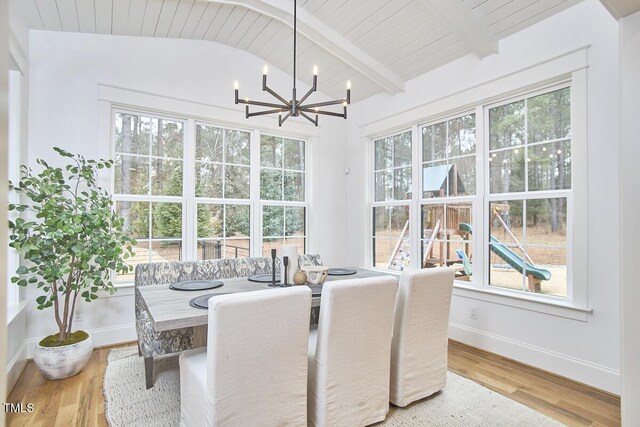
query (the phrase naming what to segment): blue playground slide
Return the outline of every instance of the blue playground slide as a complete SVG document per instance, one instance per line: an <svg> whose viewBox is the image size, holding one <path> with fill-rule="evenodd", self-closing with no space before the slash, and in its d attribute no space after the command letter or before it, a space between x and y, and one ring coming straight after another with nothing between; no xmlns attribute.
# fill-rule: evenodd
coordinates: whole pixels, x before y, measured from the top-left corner
<svg viewBox="0 0 640 427"><path fill-rule="evenodd" d="M501 243L499 240L492 236L490 236L491 245L490 246L491 250L513 268L525 275L530 275L541 280L551 280L551 272L545 269L538 268L525 261L508 247ZM460 229L467 232L472 233L472 227L468 224L460 224Z"/></svg>

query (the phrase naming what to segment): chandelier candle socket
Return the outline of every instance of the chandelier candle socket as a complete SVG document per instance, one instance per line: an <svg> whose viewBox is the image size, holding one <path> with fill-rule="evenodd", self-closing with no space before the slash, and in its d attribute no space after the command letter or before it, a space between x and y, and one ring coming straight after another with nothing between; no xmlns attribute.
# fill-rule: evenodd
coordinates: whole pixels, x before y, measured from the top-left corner
<svg viewBox="0 0 640 427"><path fill-rule="evenodd" d="M318 126L318 115L324 115L345 118L347 118L347 106L350 102L351 81L347 81L346 86L346 98L322 102L304 104L308 97L317 90L318 66L313 66L313 77L312 86L309 90L302 98L298 99L296 91L296 48L297 26L297 0L294 0L293 35L293 87L291 100L288 100L271 89L267 84L268 65L263 67L262 90L267 92L279 101L279 103L272 102L250 101L246 97L243 101L239 96L239 85L238 81L234 81L235 99L235 104L246 104L245 112L246 118L263 115L278 114L278 122L280 127L290 117L295 117L302 116L316 126ZM334 106L332 105L342 105L342 112L329 111L320 109L320 107ZM270 108L262 111L250 112L249 105Z"/></svg>

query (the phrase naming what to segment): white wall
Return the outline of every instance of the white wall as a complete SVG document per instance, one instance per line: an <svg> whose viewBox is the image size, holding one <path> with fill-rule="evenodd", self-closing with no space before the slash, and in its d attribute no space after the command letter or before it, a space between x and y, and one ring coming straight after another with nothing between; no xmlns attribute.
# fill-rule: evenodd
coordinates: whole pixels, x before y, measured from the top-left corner
<svg viewBox="0 0 640 427"><path fill-rule="evenodd" d="M369 258L364 248L370 232L363 224L370 213L365 196L370 177L366 176L366 140L361 138L364 124L377 123L386 118L400 126L404 117L410 117L412 110L431 103L436 106L448 97L589 45L587 78L588 118L588 229L579 231L588 234L588 303L593 310L586 322L456 295L453 300L450 333L452 338L540 367L613 392L619 392L620 373L619 330L619 199L617 175L619 134L618 129L619 100L616 85L618 78L618 24L597 0L589 0L500 41L500 53L480 60L472 56L467 56L407 82L405 92L395 96L380 94L354 105L350 114L348 165L352 171L348 178L349 246L350 264L361 264ZM471 321L469 314L472 305L479 306L479 318Z"/></svg>
<svg viewBox="0 0 640 427"><path fill-rule="evenodd" d="M622 277L622 367L623 374L622 385L622 421L624 426L635 426L640 425L640 365L639 357L640 351L640 283L637 272L637 265L640 254L638 243L640 239L640 230L636 223L640 209L640 199L637 186L640 181L640 169L637 164L640 157L640 134L638 130L638 117L640 117L640 12L623 19L621 27L621 87L622 99L621 118L620 174L621 208L621 228L624 232L621 237Z"/></svg>
<svg viewBox="0 0 640 427"><path fill-rule="evenodd" d="M100 144L100 85L109 85L163 96L169 104L174 99L185 100L221 111L227 117L231 112L241 126L251 128L258 125L280 134L294 128L313 134L317 132L317 139L312 142L312 182L311 197L313 205L311 222L310 250L320 253L328 264L341 265L347 249L339 244L345 236L346 220L337 213L346 203L343 171L347 160L336 155L346 143L346 126L343 120L323 117L319 128L287 122L281 129L277 129L277 117L245 120L242 108L233 104L233 80L240 80L240 95L264 99L270 99L261 93L261 75L263 62L253 55L216 43L201 41L30 31L30 113L29 164L34 165L37 158L52 159L52 147L57 146L93 158L109 158L111 151L108 143ZM98 346L135 339L133 297L129 289L118 292L117 296L102 298L90 304L83 303L80 308L80 321L77 326L93 332ZM30 306L27 334L31 342L54 331L51 312L38 312ZM287 74L270 66L269 78L271 86L280 93L289 93L292 79ZM28 299L36 298L31 289Z"/></svg>

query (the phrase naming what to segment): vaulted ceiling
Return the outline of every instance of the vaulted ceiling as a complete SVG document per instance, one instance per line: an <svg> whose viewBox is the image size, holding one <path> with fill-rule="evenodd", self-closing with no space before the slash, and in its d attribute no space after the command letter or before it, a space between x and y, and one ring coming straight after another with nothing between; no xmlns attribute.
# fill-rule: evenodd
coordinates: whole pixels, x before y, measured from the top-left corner
<svg viewBox="0 0 640 427"><path fill-rule="evenodd" d="M333 97L343 97L345 80L352 80L354 100L362 99L382 91L396 93L403 90L405 81L467 54L483 57L498 52L498 41L582 0L298 0L298 77L310 84L312 65L318 65L321 91ZM250 52L281 69L290 72L292 65L292 0L24 0L29 2L31 29L217 41Z"/></svg>

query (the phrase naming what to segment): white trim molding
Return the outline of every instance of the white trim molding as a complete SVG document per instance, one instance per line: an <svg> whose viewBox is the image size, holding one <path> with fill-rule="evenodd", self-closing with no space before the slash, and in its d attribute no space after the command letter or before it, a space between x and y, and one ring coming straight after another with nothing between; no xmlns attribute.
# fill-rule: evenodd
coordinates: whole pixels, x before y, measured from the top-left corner
<svg viewBox="0 0 640 427"><path fill-rule="evenodd" d="M533 366L538 369L542 369L603 390L615 394L620 394L621 375L620 371L548 350L522 342L452 322L449 323L449 338L453 340Z"/></svg>

